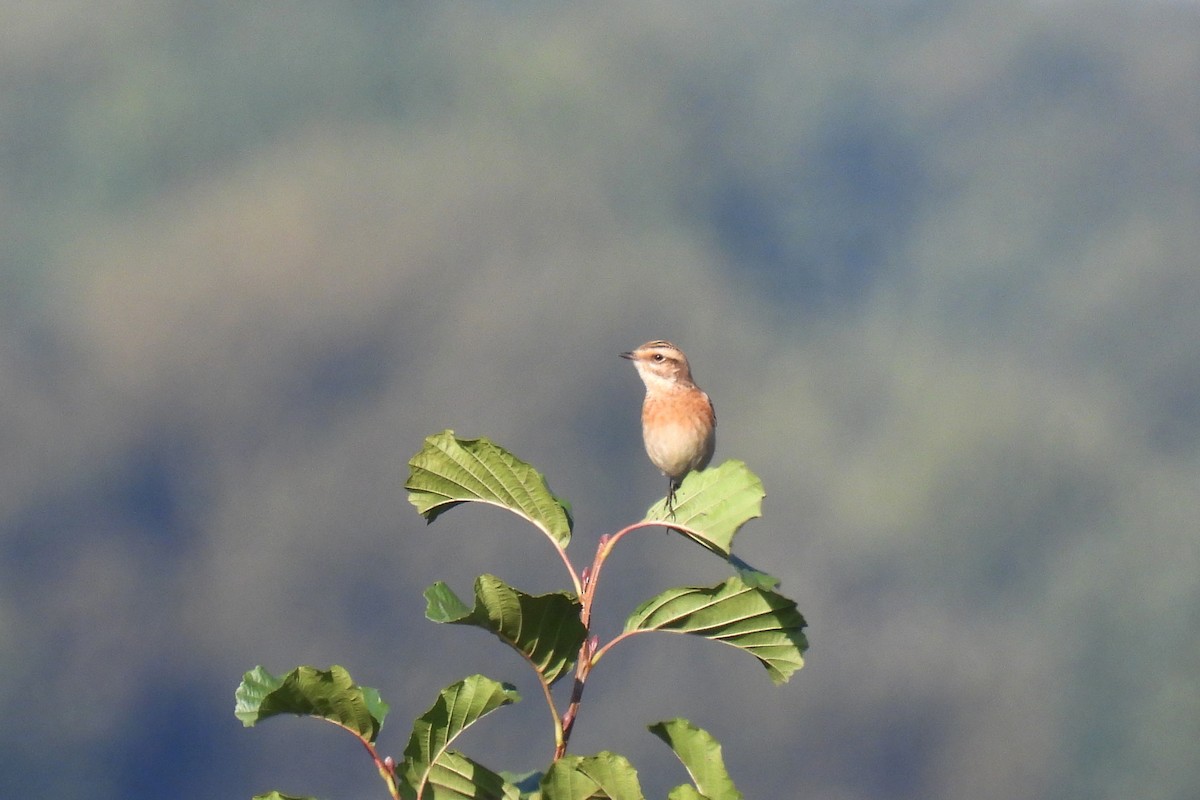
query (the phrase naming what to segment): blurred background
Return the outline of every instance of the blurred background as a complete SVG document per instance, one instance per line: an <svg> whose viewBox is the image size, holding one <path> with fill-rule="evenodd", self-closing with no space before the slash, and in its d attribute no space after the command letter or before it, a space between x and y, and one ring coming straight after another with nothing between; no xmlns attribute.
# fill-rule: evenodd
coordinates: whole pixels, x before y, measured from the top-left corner
<svg viewBox="0 0 1200 800"><path fill-rule="evenodd" d="M742 529L736 551L777 574L810 623L808 665L781 688L746 654L686 637L640 637L613 651L592 677L572 749L628 754L653 798L687 777L646 724L683 714L723 741L728 769L747 798L1194 798L1200 790L1200 223L1200 5L1191 2L363 3L65 0L0 7L0 649L0 797L243 798L272 789L327 798L386 796L358 743L330 726L283 717L247 731L233 716L233 692L246 669L341 664L392 704L380 749L399 756L412 721L448 682L477 671L518 684L526 700L471 729L461 746L493 769L544 767L553 749L547 711L521 660L481 632L425 622L422 590L440 578L465 596L483 571L538 593L568 585L560 563L538 532L494 508L458 508L428 528L405 499L406 462L432 432L489 437L537 466L575 507L574 560L589 561L598 537L640 517L666 486L640 448L640 381L617 353L657 337L683 346L720 416L717 459L742 458L766 484L765 516ZM638 602L672 585L716 583L728 567L678 538L656 532L623 540L604 575L597 625L609 637Z"/></svg>

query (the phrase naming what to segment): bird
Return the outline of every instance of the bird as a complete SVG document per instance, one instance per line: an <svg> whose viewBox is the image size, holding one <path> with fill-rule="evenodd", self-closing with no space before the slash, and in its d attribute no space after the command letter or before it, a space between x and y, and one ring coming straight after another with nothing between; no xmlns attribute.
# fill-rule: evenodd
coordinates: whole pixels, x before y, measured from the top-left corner
<svg viewBox="0 0 1200 800"><path fill-rule="evenodd" d="M646 388L642 409L642 430L645 449L651 461L669 480L667 503L668 514L673 520L675 493L684 477L691 472L705 469L712 457L715 447L716 417L714 407L708 395L694 383L687 357L681 349L667 340L652 340L619 355L632 362Z"/></svg>

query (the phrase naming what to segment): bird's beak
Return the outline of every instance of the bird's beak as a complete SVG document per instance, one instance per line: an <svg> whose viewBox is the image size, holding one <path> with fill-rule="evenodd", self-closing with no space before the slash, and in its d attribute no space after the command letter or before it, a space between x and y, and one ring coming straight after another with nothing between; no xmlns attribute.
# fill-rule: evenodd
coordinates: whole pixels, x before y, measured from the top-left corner
<svg viewBox="0 0 1200 800"><path fill-rule="evenodd" d="M623 352L618 355L625 359L633 360L635 355L631 352Z"/></svg>

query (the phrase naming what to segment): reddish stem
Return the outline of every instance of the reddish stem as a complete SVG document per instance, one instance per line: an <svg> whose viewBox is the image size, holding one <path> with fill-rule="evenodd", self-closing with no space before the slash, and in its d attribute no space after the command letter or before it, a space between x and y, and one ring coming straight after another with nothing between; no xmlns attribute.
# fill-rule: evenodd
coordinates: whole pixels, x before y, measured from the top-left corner
<svg viewBox="0 0 1200 800"><path fill-rule="evenodd" d="M390 795L396 800L400 799L400 793L395 774L395 765L390 758L381 758L371 742L359 736L359 739L373 759L380 774L387 784Z"/></svg>
<svg viewBox="0 0 1200 800"><path fill-rule="evenodd" d="M565 754L571 733L576 720L586 682L591 670L598 661L598 656L606 651L614 644L628 635L622 634L600 648L597 637L586 637L578 655L575 678L568 707L562 718L562 737L556 748L554 760L558 760ZM591 566L583 571L582 589L579 595L581 605L580 618L586 631L590 633L591 612L603 565L617 542L627 534L637 529L649 527L678 527L668 522L655 520L639 522L622 529L611 536L602 536Z"/></svg>

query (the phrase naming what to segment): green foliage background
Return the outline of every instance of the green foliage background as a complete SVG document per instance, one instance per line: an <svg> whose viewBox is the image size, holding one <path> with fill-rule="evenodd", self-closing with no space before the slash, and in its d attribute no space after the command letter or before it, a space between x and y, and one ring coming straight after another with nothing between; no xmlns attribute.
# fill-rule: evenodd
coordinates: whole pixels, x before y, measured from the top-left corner
<svg viewBox="0 0 1200 800"><path fill-rule="evenodd" d="M377 792L376 777L321 725L276 725L246 735L230 716L229 683L249 665L343 664L411 720L448 679L479 672L520 683L521 665L489 641L422 621L422 590L436 578L463 587L484 571L534 591L558 591L561 570L521 522L466 509L427 532L405 504L406 461L427 433L447 427L500 441L543 470L576 517L575 548L640 517L664 488L639 449L637 379L615 353L663 336L685 347L721 415L718 459L744 459L765 482L765 513L739 536L740 555L779 576L810 622L807 666L787 688L765 687L759 666L687 638L622 649L598 670L573 748L627 753L657 796L684 777L642 724L683 714L721 740L730 774L748 797L910 798L1194 798L1198 786L1200 575L1196 490L1200 483L1200 10L1194 2L428 4L61 2L0 7L0 471L1 796L244 797L271 785L340 798ZM628 587L605 587L632 601L677 584L721 579L719 561L657 534L623 555ZM545 720L526 702L471 731L471 751L496 768L529 769L546 762Z"/></svg>

